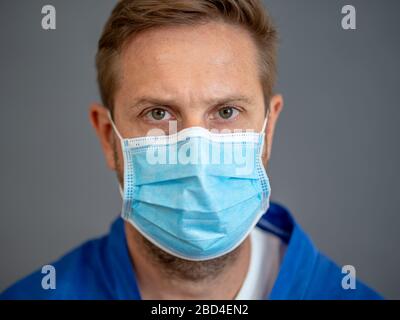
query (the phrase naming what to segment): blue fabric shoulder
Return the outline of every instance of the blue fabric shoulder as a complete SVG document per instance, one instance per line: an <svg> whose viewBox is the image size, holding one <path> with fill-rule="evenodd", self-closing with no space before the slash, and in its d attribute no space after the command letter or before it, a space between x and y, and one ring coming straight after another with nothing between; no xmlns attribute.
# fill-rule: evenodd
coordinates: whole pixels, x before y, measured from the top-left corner
<svg viewBox="0 0 400 320"><path fill-rule="evenodd" d="M92 299L96 300L111 299L136 299L139 297L135 279L133 273L133 267L128 256L123 226L123 221L119 218L113 224L110 233L106 236L89 241L67 254L57 261L52 264L55 268L56 272L56 290L44 290L41 285L42 279L45 275L39 270L21 280L6 290L0 295L0 299L5 300L26 300L37 299L62 300L66 299L79 300Z"/></svg>
<svg viewBox="0 0 400 320"><path fill-rule="evenodd" d="M84 298L105 299L109 298L107 285L99 271L98 265L101 261L100 253L107 240L105 237L100 239L89 241L78 248L67 254L58 261L50 265L55 266L56 274L56 289L52 289L44 290L41 285L42 279L45 275L39 270L21 280L5 291L0 297L2 299L21 299L26 300L35 299L82 299ZM97 289L88 293L89 289Z"/></svg>
<svg viewBox="0 0 400 320"><path fill-rule="evenodd" d="M286 252L283 259L279 273L268 299L277 300L322 300L326 299L337 300L343 300L354 299L358 300L381 299L380 295L360 281L357 280L355 289L344 289L342 286L342 280L345 275L340 267L317 249L309 238L303 231L285 207L276 203L272 203L269 209L263 216L257 226L265 231L270 232L281 238L281 240L287 244Z"/></svg>

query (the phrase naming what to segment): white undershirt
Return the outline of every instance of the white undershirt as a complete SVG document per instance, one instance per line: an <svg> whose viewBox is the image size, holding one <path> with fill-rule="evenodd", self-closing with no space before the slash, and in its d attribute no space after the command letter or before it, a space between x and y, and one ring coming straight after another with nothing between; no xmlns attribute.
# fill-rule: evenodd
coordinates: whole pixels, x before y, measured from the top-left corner
<svg viewBox="0 0 400 320"><path fill-rule="evenodd" d="M276 236L257 227L250 233L251 247L251 252L249 268L246 277L240 290L235 299L238 300L262 300L267 298L271 291L279 271L280 265L286 246L279 237Z"/></svg>

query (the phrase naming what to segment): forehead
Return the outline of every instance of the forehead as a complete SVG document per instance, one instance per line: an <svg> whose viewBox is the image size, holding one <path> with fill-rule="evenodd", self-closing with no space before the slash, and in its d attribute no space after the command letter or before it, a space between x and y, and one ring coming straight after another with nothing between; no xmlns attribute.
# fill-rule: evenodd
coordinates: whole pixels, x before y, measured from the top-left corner
<svg viewBox="0 0 400 320"><path fill-rule="evenodd" d="M205 24L192 26L173 26L148 30L137 35L127 42L121 54L121 77L119 93L126 96L142 94L150 94L156 90L163 95L177 95L181 94L194 95L194 91L197 96L206 98L210 95L228 94L234 92L250 90L261 86L259 79L257 64L257 48L249 33L243 28L220 22L210 22Z"/></svg>

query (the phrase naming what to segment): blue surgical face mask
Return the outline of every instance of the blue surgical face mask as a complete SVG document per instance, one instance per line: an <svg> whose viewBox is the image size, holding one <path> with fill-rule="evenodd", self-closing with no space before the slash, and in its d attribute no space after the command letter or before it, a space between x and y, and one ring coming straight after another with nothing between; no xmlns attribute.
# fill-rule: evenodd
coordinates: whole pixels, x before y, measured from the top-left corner
<svg viewBox="0 0 400 320"><path fill-rule="evenodd" d="M261 158L264 143L266 120L261 133L250 132L214 133L200 127L192 127L168 136L150 136L128 139L122 138L112 121L113 128L121 141L124 159L124 183L122 217L136 228L144 237L163 250L182 259L197 261L213 259L228 253L240 245L269 207L270 185Z"/></svg>

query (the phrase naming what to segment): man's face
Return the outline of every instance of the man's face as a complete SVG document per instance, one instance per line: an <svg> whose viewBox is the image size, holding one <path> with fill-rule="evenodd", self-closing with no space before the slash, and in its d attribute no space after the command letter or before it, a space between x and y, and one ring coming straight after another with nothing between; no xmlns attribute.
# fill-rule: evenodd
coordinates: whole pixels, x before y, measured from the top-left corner
<svg viewBox="0 0 400 320"><path fill-rule="evenodd" d="M251 39L245 31L225 24L210 23L206 25L191 27L173 27L152 30L141 34L128 43L121 57L121 72L120 87L115 96L115 121L123 137L133 137L144 136L153 127L168 129L168 121L177 120L178 130L193 126L199 126L211 129L250 129L261 130L265 114L265 105L255 57L256 49Z"/></svg>
<svg viewBox="0 0 400 320"><path fill-rule="evenodd" d="M155 128L163 129L168 135L169 121L176 121L178 130L195 126L211 129L236 129L261 131L266 114L266 105L257 62L257 47L249 35L244 29L223 23L211 22L203 25L168 27L145 31L131 39L123 49L119 63L119 83L114 102L114 122L123 138L133 138L147 135L149 131ZM92 121L100 138L109 166L117 171L121 185L123 182L123 159L121 146L110 125L105 108L93 105L91 113ZM282 105L281 96L275 96L271 101L264 161L268 157L275 123Z"/></svg>

